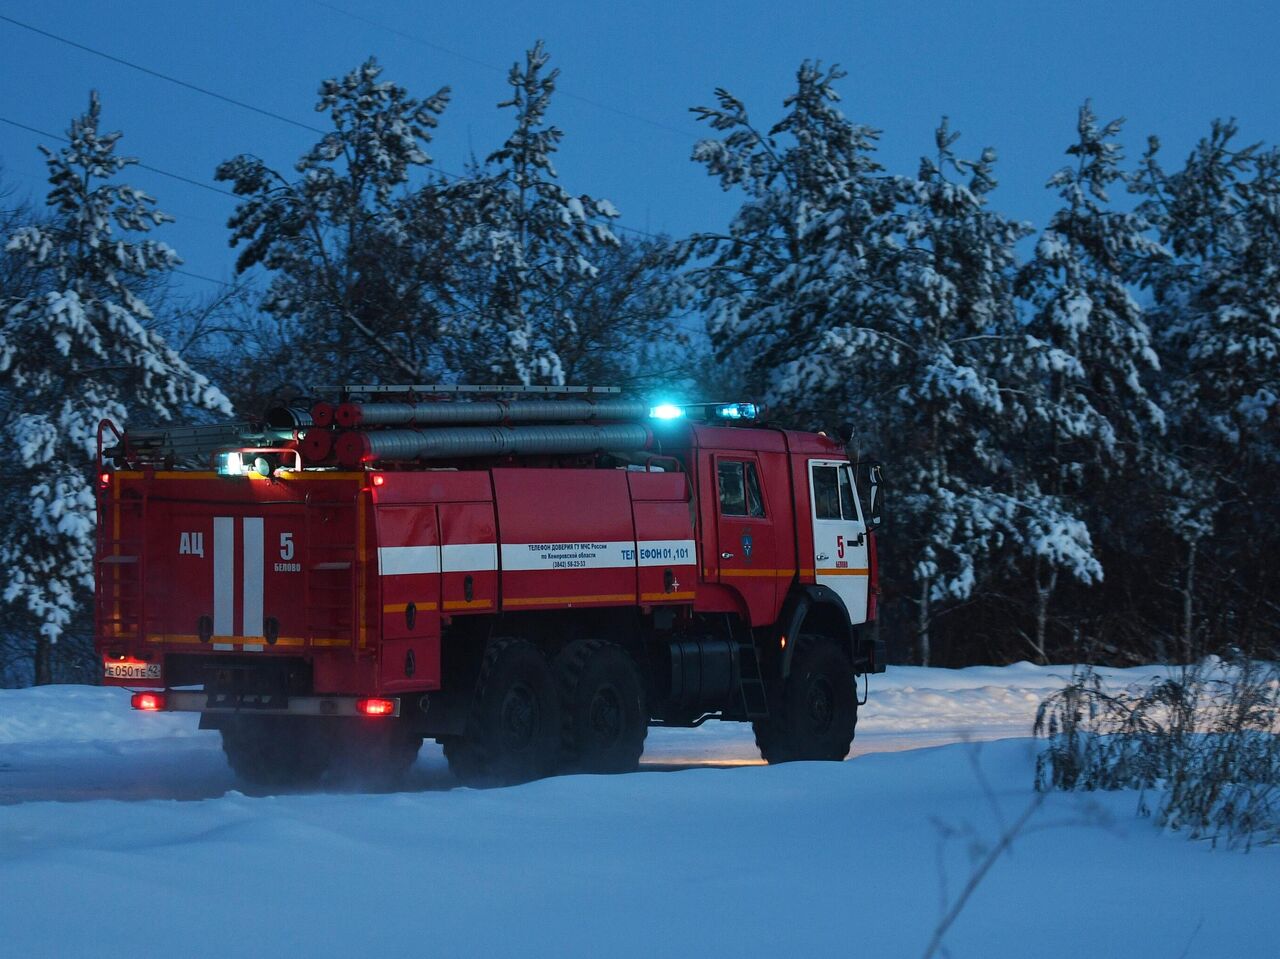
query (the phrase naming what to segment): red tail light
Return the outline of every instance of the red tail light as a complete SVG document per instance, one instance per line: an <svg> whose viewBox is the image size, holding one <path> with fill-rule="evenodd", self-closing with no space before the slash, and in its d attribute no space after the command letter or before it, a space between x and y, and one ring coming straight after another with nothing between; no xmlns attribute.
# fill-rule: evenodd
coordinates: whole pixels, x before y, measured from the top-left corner
<svg viewBox="0 0 1280 959"><path fill-rule="evenodd" d="M393 699L368 698L358 700L356 704L357 711L366 716L377 717L394 716L396 709L396 703Z"/></svg>
<svg viewBox="0 0 1280 959"><path fill-rule="evenodd" d="M161 711L165 709L166 701L164 694L160 693L135 693L131 698L131 706L135 709L145 711Z"/></svg>
<svg viewBox="0 0 1280 959"><path fill-rule="evenodd" d="M374 474L372 477L372 486L379 487L385 484L386 479L384 475L378 474Z"/></svg>
<svg viewBox="0 0 1280 959"><path fill-rule="evenodd" d="M109 486L112 476L111 472L106 471L102 471L99 476L100 485L104 487Z"/></svg>

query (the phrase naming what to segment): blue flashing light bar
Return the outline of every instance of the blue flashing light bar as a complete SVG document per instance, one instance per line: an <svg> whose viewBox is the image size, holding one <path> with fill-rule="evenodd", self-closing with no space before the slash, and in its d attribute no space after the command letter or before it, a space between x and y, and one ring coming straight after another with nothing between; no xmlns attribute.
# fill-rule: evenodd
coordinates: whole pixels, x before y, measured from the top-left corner
<svg viewBox="0 0 1280 959"><path fill-rule="evenodd" d="M652 407L649 411L649 417L654 419L667 420L677 419L684 417L685 413L683 408L674 404L664 403Z"/></svg>
<svg viewBox="0 0 1280 959"><path fill-rule="evenodd" d="M747 402L731 403L690 403L680 404L663 402L650 407L648 413L650 419L669 421L682 419L692 416L703 422L723 421L746 423L753 422L759 419L763 413L763 409L759 404Z"/></svg>

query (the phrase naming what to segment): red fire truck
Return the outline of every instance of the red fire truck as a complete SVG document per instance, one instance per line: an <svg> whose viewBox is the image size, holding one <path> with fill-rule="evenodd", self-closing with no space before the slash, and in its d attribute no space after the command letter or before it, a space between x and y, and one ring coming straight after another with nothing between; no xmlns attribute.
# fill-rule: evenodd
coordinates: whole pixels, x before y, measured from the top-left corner
<svg viewBox="0 0 1280 959"><path fill-rule="evenodd" d="M859 702L856 677L884 670L883 653L870 632L878 594L875 528L880 522L880 469L851 463L843 442L831 436L762 426L753 403L650 406L601 389L351 386L310 407L272 409L262 422L121 432L104 422L100 435L95 638L108 684L138 688L131 702L138 710L199 712L201 728L220 730L228 760L241 779L260 786L304 783L345 770L389 776L411 764L425 737L439 741L457 777L472 784L522 781L564 769L613 773L636 767L649 725L696 726L708 719L750 721L765 760L840 760L850 750Z"/></svg>

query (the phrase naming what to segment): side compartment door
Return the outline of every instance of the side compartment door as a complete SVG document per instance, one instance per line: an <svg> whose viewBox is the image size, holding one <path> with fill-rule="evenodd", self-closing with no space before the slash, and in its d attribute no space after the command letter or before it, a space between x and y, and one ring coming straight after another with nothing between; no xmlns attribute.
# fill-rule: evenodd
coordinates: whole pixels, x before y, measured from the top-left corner
<svg viewBox="0 0 1280 959"><path fill-rule="evenodd" d="M446 616L493 612L497 605L497 542L493 502L442 502L439 507L442 538L442 614Z"/></svg>
<svg viewBox="0 0 1280 959"><path fill-rule="evenodd" d="M810 498L814 537L814 565L816 582L833 590L845 604L852 624L866 622L869 571L866 529L854 491L851 465L841 461L810 460Z"/></svg>
<svg viewBox="0 0 1280 959"><path fill-rule="evenodd" d="M423 505L379 506L377 513L378 549L377 565L381 588L381 636L379 672L379 689L387 693L403 689L439 688L441 551L436 507Z"/></svg>

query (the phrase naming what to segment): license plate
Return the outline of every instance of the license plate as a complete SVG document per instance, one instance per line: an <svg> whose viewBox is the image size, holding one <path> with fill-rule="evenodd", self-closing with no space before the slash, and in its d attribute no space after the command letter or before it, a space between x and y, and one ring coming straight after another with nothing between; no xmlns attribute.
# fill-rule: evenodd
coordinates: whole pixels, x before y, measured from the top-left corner
<svg viewBox="0 0 1280 959"><path fill-rule="evenodd" d="M104 678L111 679L140 680L162 680L162 666L158 663L150 663L135 661L106 661L104 665Z"/></svg>

